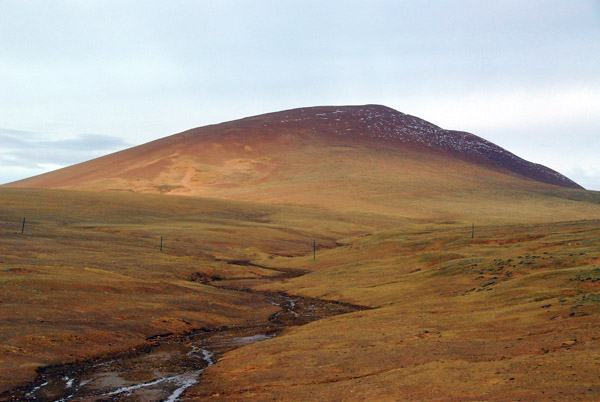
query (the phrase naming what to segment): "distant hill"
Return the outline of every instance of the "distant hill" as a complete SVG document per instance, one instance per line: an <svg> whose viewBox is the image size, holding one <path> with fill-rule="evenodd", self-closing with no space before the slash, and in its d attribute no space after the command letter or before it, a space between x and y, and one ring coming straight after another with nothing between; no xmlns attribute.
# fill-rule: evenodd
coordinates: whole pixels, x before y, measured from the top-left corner
<svg viewBox="0 0 600 402"><path fill-rule="evenodd" d="M70 189L97 191L125 191L200 196L268 202L352 208L374 202L393 203L394 197L430 196L442 193L481 189L516 188L529 189L547 185L575 188L582 188L566 177L544 166L529 162L490 142L467 132L446 130L416 117L379 105L335 106L302 108L261 115L224 123L197 128L79 164L5 185L11 187Z"/></svg>

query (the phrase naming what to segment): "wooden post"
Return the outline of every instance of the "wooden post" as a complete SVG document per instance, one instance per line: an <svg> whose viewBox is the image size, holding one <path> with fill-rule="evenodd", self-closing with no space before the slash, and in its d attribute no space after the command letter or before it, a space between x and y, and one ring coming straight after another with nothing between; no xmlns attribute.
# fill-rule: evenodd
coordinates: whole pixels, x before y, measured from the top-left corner
<svg viewBox="0 0 600 402"><path fill-rule="evenodd" d="M22 224L22 235L24 232L24 230L26 218L24 216Z"/></svg>
<svg viewBox="0 0 600 402"><path fill-rule="evenodd" d="M160 250L162 253L163 247L163 238L161 235L160 242Z"/></svg>
<svg viewBox="0 0 600 402"><path fill-rule="evenodd" d="M317 260L316 259L316 240L313 240L313 261Z"/></svg>
<svg viewBox="0 0 600 402"><path fill-rule="evenodd" d="M472 238L474 238L474 222L472 225Z"/></svg>

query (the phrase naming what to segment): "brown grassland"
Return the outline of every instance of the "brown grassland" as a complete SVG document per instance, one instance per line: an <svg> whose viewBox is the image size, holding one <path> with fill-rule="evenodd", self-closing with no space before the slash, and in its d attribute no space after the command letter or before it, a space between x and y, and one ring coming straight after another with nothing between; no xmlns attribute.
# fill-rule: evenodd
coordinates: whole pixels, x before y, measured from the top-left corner
<svg viewBox="0 0 600 402"><path fill-rule="evenodd" d="M261 321L276 311L275 307L238 292L220 290L191 281L192 274L199 273L227 278L269 277L277 272L254 267L243 267L226 264L227 260L262 258L267 255L292 255L306 253L312 246L312 239L317 238L323 247L333 247L339 231L346 233L363 233L372 221L362 216L340 215L299 208L266 207L245 203L120 193L106 194L44 190L1 189L0 193L1 257L0 280L0 385L3 389L31 379L37 367L125 349L143 343L146 337L167 332L179 332L201 327L212 328ZM25 233L21 234L21 217L26 217ZM160 236L164 237L164 251L160 251Z"/></svg>
<svg viewBox="0 0 600 402"><path fill-rule="evenodd" d="M600 342L597 328L600 305L600 197L597 193L547 187L545 191L515 196L513 202L492 201L488 192L471 192L473 209L464 208L465 200L436 197L429 206L425 200L419 218L407 219L408 210L380 214L171 196L13 189L0 189L1 215L0 384L3 389L32 380L37 366L80 359L142 344L147 336L199 327L219 327L263 320L276 309L242 293L216 289L189 281L191 274L199 272L229 280L241 279L252 286L370 306L375 309L330 318L287 331L280 337L229 352L203 375L202 384L187 393L187 399L232 400L497 400L597 400L600 395ZM283 283L262 284L251 279L274 275L261 267L227 265L225 260L246 259L267 266L308 269L312 273ZM319 242L318 259L312 262L312 238ZM20 233L22 216L27 217L24 235ZM471 239L471 222L476 222L475 239ZM159 250L161 234L165 239L163 253ZM440 213L439 203L445 203L446 215Z"/></svg>

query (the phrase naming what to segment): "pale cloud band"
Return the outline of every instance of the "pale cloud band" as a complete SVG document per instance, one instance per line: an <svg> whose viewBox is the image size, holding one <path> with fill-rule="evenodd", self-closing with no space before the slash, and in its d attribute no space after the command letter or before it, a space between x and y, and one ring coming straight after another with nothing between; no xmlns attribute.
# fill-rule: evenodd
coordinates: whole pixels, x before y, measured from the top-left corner
<svg viewBox="0 0 600 402"><path fill-rule="evenodd" d="M60 168L101 156L131 146L119 138L97 134L85 134L76 136L72 138L56 139L45 139L41 134L27 131L4 129L0 128L0 165L2 169L2 182L8 182Z"/></svg>

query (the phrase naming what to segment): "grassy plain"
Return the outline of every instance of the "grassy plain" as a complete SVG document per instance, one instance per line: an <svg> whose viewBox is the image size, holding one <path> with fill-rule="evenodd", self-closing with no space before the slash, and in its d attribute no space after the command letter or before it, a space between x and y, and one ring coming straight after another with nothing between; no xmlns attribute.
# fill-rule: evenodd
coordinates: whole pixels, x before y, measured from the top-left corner
<svg viewBox="0 0 600 402"><path fill-rule="evenodd" d="M194 275L222 278L264 278L280 273L266 269L227 264L228 260L242 260L281 255L302 255L312 250L312 239L316 238L322 247L333 247L341 232L348 234L364 232L374 219L365 216L339 215L301 208L268 207L246 203L122 193L107 194L44 190L0 189L0 390L32 380L37 367L123 350L141 343L149 336L204 327L211 328L261 322L278 309L250 295L218 289L192 281ZM21 235L22 217L26 217L25 230ZM163 252L159 251L161 235L163 239ZM381 219L382 228L390 224Z"/></svg>
<svg viewBox="0 0 600 402"><path fill-rule="evenodd" d="M116 192L100 193L0 188L0 389L33 379L35 367L121 350L142 343L147 336L196 328L246 324L264 320L276 309L247 294L211 288L189 280L196 272L226 281L240 280L254 287L347 302L373 307L369 310L331 318L289 330L279 337L229 352L203 375L201 386L191 389L187 398L202 400L509 400L600 400L600 342L597 328L600 309L600 194L531 184L527 190L490 185L481 190L459 193L418 190L405 199L387 198L381 208L359 213L334 204L309 207ZM311 270L309 274L281 283L259 283L277 272L259 267L227 264L227 260L249 260L268 267ZM318 242L317 261L312 261L312 238ZM25 233L21 235L21 218L27 217ZM475 222L475 238L471 239L471 223ZM160 252L160 236L164 237L164 250Z"/></svg>
<svg viewBox="0 0 600 402"><path fill-rule="evenodd" d="M311 263L310 256L276 257L269 262L282 267L311 267L312 273L280 284L258 285L257 289L282 290L292 293L365 305L374 309L336 317L292 329L279 338L233 351L205 373L201 385L188 394L192 400L236 401L265 400L330 400L501 401L600 400L600 335L597 330L600 310L600 194L549 189L549 193L534 195L543 202L527 204L516 197L512 203L485 202L488 194L480 194L473 206L452 214L454 220L435 219L401 223L396 227L338 240L341 246L320 253L317 263ZM469 222L485 222L476 226L473 239ZM498 207L506 214L498 215Z"/></svg>

